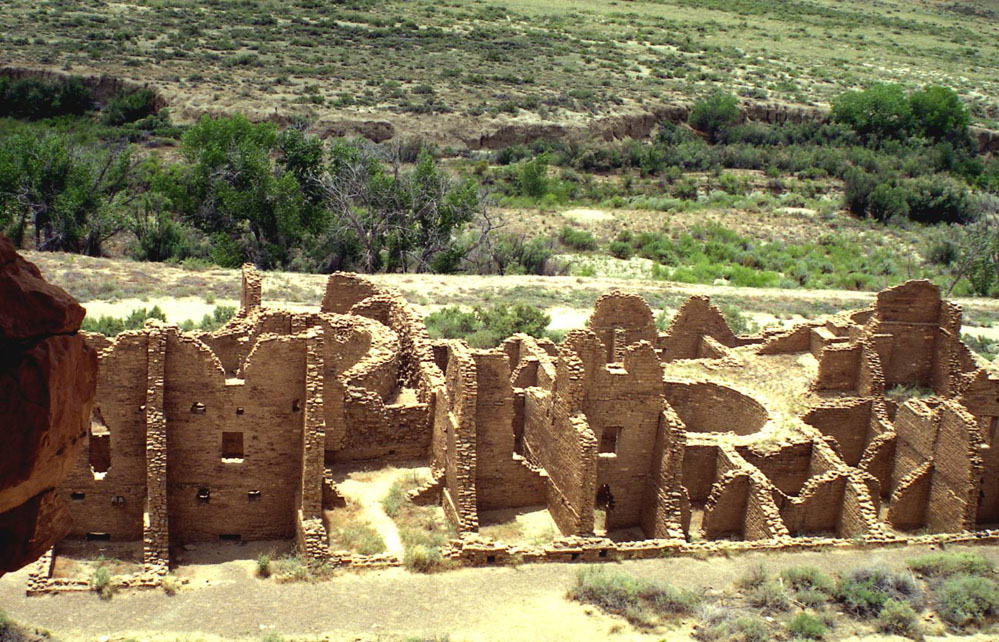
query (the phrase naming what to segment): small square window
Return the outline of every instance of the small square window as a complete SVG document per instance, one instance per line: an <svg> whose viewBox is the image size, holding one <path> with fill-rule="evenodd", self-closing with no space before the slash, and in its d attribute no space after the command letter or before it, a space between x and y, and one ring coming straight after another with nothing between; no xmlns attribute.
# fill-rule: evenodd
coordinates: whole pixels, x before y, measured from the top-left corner
<svg viewBox="0 0 999 642"><path fill-rule="evenodd" d="M200 488L197 493L197 501L200 503L206 504L210 503L210 490L207 488Z"/></svg>
<svg viewBox="0 0 999 642"><path fill-rule="evenodd" d="M222 459L227 461L232 460L240 461L244 458L243 437L243 432L222 432Z"/></svg>
<svg viewBox="0 0 999 642"><path fill-rule="evenodd" d="M74 491L76 492L71 492L70 496L71 500L77 502L81 502L85 500L86 495L84 492Z"/></svg>
<svg viewBox="0 0 999 642"><path fill-rule="evenodd" d="M608 454L612 454L617 452L618 445L621 429L620 427L604 427L602 434L599 449L599 453Z"/></svg>
<svg viewBox="0 0 999 642"><path fill-rule="evenodd" d="M260 501L261 497L261 491L257 490L248 491L247 496L249 502L255 502Z"/></svg>

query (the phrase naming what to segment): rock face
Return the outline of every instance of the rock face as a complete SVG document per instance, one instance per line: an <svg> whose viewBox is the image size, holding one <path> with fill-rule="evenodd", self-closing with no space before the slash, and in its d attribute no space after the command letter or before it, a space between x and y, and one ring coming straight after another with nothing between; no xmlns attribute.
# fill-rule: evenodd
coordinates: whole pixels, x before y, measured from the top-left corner
<svg viewBox="0 0 999 642"><path fill-rule="evenodd" d="M75 462L79 444L89 424L96 383L97 354L76 334L86 312L66 292L45 282L37 268L18 255L10 241L0 236L0 574L20 567L36 558L70 530L70 520L56 489Z"/></svg>

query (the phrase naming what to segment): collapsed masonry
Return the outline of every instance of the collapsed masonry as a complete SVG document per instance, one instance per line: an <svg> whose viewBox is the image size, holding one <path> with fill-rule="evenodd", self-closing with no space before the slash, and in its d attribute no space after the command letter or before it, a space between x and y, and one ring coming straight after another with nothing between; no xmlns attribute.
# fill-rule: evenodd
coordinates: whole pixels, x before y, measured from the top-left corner
<svg viewBox="0 0 999 642"><path fill-rule="evenodd" d="M693 297L682 306L665 334L657 331L649 305L638 296L616 292L598 298L587 328L571 331L561 345L519 334L492 350L473 350L460 341L431 342L419 316L400 296L353 274L333 274L319 312L297 313L261 306L261 277L245 267L240 313L218 332L186 334L156 321L112 340L93 334L86 338L100 353L97 395L87 444L64 487L78 538L143 541L147 565L166 567L171 547L199 541L297 538L301 551L321 560L331 556L324 513L338 498L328 470L334 465L423 460L435 474L418 499L438 501L464 541L474 541L481 513L519 507L546 507L563 535L589 537L620 535L670 544L695 536L707 539L774 540L811 536L882 540L921 530L940 532L982 529L999 522L999 459L992 450L999 414L999 380L978 367L960 338L961 309L941 300L936 285L918 280L881 292L870 308L778 331L738 337L705 297ZM925 393L900 404L885 393L903 385Z"/></svg>

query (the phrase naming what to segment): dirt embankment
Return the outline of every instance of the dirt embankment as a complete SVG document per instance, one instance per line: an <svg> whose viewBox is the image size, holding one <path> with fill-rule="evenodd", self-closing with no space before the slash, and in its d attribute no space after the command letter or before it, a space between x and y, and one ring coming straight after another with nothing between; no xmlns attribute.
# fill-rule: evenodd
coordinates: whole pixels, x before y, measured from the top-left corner
<svg viewBox="0 0 999 642"><path fill-rule="evenodd" d="M662 122L686 123L691 109L690 101L678 100L651 107L625 108L618 114L579 120L543 121L531 116L513 118L431 114L420 116L389 114L376 111L363 113L344 110L319 117L313 124L311 131L322 138L341 137L363 137L377 143L406 138L419 137L445 144L465 146L470 149L500 149L516 143L528 143L538 140L612 140L648 138ZM828 111L821 107L745 100L740 103L740 122L788 123L823 122L828 118ZM169 90L108 75L80 75L98 102L105 102L116 93L146 87L155 91L157 109L170 106ZM0 77L54 79L68 77L66 72L45 68L7 66L0 69ZM219 110L194 103L180 104L178 100L173 115L180 122L196 120L205 114L219 116ZM999 131L972 126L971 133L982 153L999 153ZM246 114L252 120L264 120L284 126L291 123L293 114L262 109Z"/></svg>

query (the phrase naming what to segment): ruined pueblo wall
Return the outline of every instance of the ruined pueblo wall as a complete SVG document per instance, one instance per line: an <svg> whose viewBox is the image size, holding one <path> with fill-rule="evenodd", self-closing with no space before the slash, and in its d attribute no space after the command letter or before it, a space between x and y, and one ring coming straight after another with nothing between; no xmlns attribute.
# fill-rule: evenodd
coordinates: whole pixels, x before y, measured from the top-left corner
<svg viewBox="0 0 999 642"><path fill-rule="evenodd" d="M67 477L63 491L73 522L72 537L84 537L89 533L108 533L113 540L138 540L142 538L144 509L146 498L146 398L147 336L139 331L120 334L115 343L99 353L96 399L100 401L95 406L85 439L72 471ZM100 335L88 335L88 341L100 342Z"/></svg>
<svg viewBox="0 0 999 642"><path fill-rule="evenodd" d="M514 459L514 399L509 360L506 353L500 350L490 351L475 351L472 356L475 362L477 387L475 420L476 436L476 492L478 511L516 507L542 505L546 500L546 482L539 474L525 465L523 458Z"/></svg>
<svg viewBox="0 0 999 642"><path fill-rule="evenodd" d="M164 396L168 455L168 496L171 543L217 539L222 535L238 535L244 539L275 539L295 536L295 499L301 483L306 360L304 338L267 336L258 341L243 367L245 380L228 381L210 350L198 341L170 332L167 340Z"/></svg>

